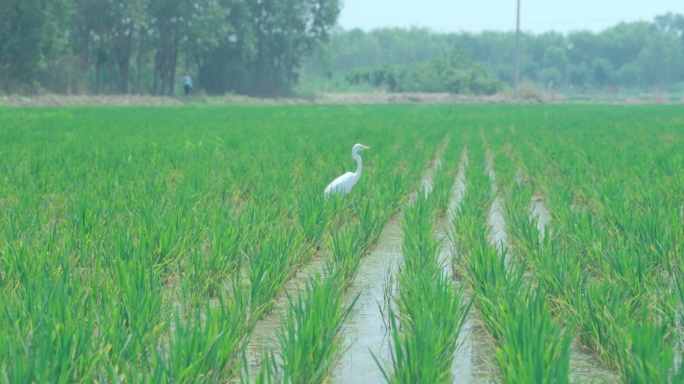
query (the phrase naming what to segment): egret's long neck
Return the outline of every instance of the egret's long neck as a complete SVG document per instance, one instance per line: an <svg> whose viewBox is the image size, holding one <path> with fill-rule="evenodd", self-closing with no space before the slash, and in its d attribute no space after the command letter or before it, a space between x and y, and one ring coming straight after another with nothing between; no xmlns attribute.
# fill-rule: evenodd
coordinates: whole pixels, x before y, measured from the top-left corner
<svg viewBox="0 0 684 384"><path fill-rule="evenodd" d="M360 177L362 170L362 160L360 156L355 152L353 154L352 152L352 157L356 160L357 164L357 169L355 173L354 174L356 178Z"/></svg>

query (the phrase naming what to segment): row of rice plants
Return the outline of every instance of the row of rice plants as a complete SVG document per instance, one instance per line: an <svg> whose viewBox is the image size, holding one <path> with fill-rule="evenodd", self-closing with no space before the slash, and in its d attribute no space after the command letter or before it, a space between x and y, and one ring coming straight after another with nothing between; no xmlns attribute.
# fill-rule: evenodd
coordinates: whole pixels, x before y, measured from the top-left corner
<svg viewBox="0 0 684 384"><path fill-rule="evenodd" d="M383 227L394 210L378 210L375 205L364 204L365 214L360 216L371 222L364 223L368 231L362 231L362 221L353 221L340 228L332 228L328 238L326 250L331 254L325 258L324 276L316 274L307 280L305 289L299 291L293 296L287 295L288 301L278 334L279 346L279 355L272 351L267 352L256 382L282 382L293 383L306 382L317 383L325 381L332 371L343 347L342 340L339 336L344 324L351 312L354 303L344 306L344 292L355 276L363 256L370 250L379 231L369 225ZM247 371L246 381L250 379ZM382 217L375 217L377 213Z"/></svg>
<svg viewBox="0 0 684 384"><path fill-rule="evenodd" d="M305 289L298 291L295 295L287 296L287 304L278 334L278 355L272 350L267 352L256 382L279 382L294 383L305 382L318 383L323 382L328 378L336 364L344 346L340 334L353 308L355 300L345 306L344 292L355 276L361 261L361 257L369 251L374 241L367 236L377 231L362 232L360 222L352 222L344 228L331 230L327 248L330 254L326 259L323 275L316 274L307 280ZM377 224L384 226L384 219Z"/></svg>
<svg viewBox="0 0 684 384"><path fill-rule="evenodd" d="M528 158L530 164L542 162L552 152L556 159L553 168L544 170L552 178L536 175L547 198L554 221L554 236L537 251L542 263L539 274L565 316L577 325L580 343L596 352L608 366L616 368L625 380L631 382L678 382L682 380L682 367L676 367L678 353L673 339L677 326L675 315L681 298L676 282L678 268L672 268L675 261L681 259L681 226L676 217L676 207L682 204L664 186L671 184L674 173L666 168L655 167L653 139L638 142L616 138L609 125L597 129L606 136L607 140L594 137L570 137L562 149L549 138L542 145L548 145L548 151L535 149ZM636 127L633 132L639 135L641 128ZM682 157L673 153L674 160Z"/></svg>
<svg viewBox="0 0 684 384"><path fill-rule="evenodd" d="M72 307L73 314L62 310L42 321L50 307L67 304L47 299L44 307L16 306L22 313L8 315L27 321L26 327L14 327L16 333L7 337L8 349L24 348L26 364L7 364L12 378L17 380L46 370L30 365L39 363L68 368L71 360L54 361L44 358L62 347L58 342L47 349L33 348L31 342L48 330L65 322L88 331L84 337L84 356L74 356L97 365L88 372L50 370L51 375L96 375L110 378L162 375L170 379L197 377L213 380L234 374L239 351L249 333L250 325L281 289L259 286L261 275L282 285L304 247L304 238L297 229L277 232L272 230L288 220L291 212L259 198L242 198L233 206L226 206L227 195L210 184L215 179L211 167L203 167L218 153L187 142L179 151L185 159L178 161L178 152L167 154L170 162L184 163L192 171L172 170L169 178L156 183L136 165L129 174L131 183L104 167L111 159L107 153L92 164L77 157L70 166L88 175L89 184L68 197L71 203L62 216L55 213L51 231L41 231L40 225L19 222L30 215L10 209L8 216L16 231L8 231L10 241L27 244L24 254L14 252L14 244L7 242L4 282L20 281L19 289L11 293L8 304L31 296L34 301L50 295L53 286L71 287L71 278L78 282L68 291L68 296L88 298ZM139 153L128 154L127 162L138 156L153 170L164 173L166 158L150 154L150 148L145 148ZM22 280L22 268L44 270L51 275L43 287L30 278ZM214 316L205 304L212 297L225 302L230 311ZM252 285L246 285L235 275L240 264L248 264ZM244 263L243 253L248 261L276 259L278 267L255 272L261 263ZM73 178L64 177L61 184L50 185L53 194L69 191ZM69 169L48 166L45 178ZM24 181L44 178L40 167ZM44 192L35 188L27 196L40 196ZM94 156L86 149L78 147L83 157ZM251 188L263 188L263 183L255 179ZM56 335L73 339L67 329ZM41 205L30 202L25 206L31 210ZM220 359L211 358L217 349L221 350ZM230 164L238 168L242 162L237 158ZM42 232L48 232L48 241L41 241ZM31 236L18 232L27 230L37 232ZM99 143L103 152L110 149L105 143ZM16 184L29 189L36 184ZM57 147L59 156L70 157ZM104 172L95 172L90 167L101 168ZM124 185L120 195L116 185ZM84 313L80 323L76 313ZM8 358L11 363L20 355ZM252 196L267 195L265 191ZM48 256L35 258L43 252ZM200 313L195 307L207 309ZM27 340L23 346L17 340Z"/></svg>
<svg viewBox="0 0 684 384"><path fill-rule="evenodd" d="M481 146L469 145L469 164L466 171L466 192L454 219L452 231L466 277L475 294L475 307L497 344L496 357L504 382L569 382L569 352L571 333L565 332L561 323L552 317L545 299L545 292L524 279L526 265L507 260L507 247L500 247L489 242L490 229L488 218L494 198L492 187L493 180L484 173L482 168L485 163L485 153Z"/></svg>
<svg viewBox="0 0 684 384"><path fill-rule="evenodd" d="M332 132L316 127L320 114L283 109L235 108L186 108L134 109L83 108L3 111L0 132L3 144L2 184L0 188L0 297L5 309L0 316L0 327L9 331L0 336L0 370L8 382L91 380L103 381L195 378L201 381L225 380L238 372L242 350L258 317L268 309L290 276L313 255L328 222L337 219L346 208L320 207L304 197L318 196L337 168L332 150L336 142L377 141L386 135L386 128L373 124L360 131L340 129ZM364 113L332 108L321 111L343 127ZM387 161L370 159L366 168L401 177ZM378 147L396 154L404 143L394 141Z"/></svg>
<svg viewBox="0 0 684 384"><path fill-rule="evenodd" d="M568 281L574 294L566 299L576 316L580 334L580 342L595 351L607 366L616 368L630 382L666 382L672 373L674 358L671 332L672 318L676 304L675 287L668 284L666 276L657 271L654 264L647 263L645 259L651 251L645 250L639 242L623 238L616 229L597 215L579 207L574 210L564 209L572 204L572 194L557 185L548 188L551 212L560 224L559 235L563 237L561 252L567 254L566 261L576 263L578 270L571 275L575 279Z"/></svg>
<svg viewBox="0 0 684 384"><path fill-rule="evenodd" d="M452 382L451 368L457 348L458 339L471 303L463 301L460 289L455 289L450 275L444 272L445 266L440 256L443 241L437 237L435 224L445 213L449 204L457 166L457 152L453 144L444 151L440 166L434 174L431 191L421 191L411 206L405 208L402 219L403 240L402 245L403 263L397 276L398 292L394 298L396 309L390 311L392 334L391 367L384 367L376 360L387 382L394 383L437 382Z"/></svg>
<svg viewBox="0 0 684 384"><path fill-rule="evenodd" d="M324 382L332 372L344 347L340 334L355 302L345 304L344 293L355 277L363 257L372 250L382 230L408 196L410 186L416 183L417 178L422 172L421 152L414 150L409 158L387 159L389 164L408 168L408 174L394 172L377 175L375 182L381 187L370 190L364 190L365 194L355 193L342 199L355 202L352 211L347 213L354 217L342 227L331 227L326 249L328 253L323 276L315 275L306 282L306 288L294 297L288 296L288 304L278 333L279 353L269 351L255 382L286 382L290 383L309 382L313 383ZM433 153L437 143L433 140L430 144ZM416 143L426 143L422 140L412 139ZM247 374L246 381L251 380Z"/></svg>

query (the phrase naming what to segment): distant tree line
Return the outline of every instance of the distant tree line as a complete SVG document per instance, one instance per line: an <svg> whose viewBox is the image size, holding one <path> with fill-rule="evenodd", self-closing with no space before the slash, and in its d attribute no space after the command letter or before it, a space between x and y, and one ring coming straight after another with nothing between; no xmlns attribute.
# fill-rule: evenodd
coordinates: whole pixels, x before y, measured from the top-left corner
<svg viewBox="0 0 684 384"><path fill-rule="evenodd" d="M554 32L539 34L521 33L520 77L547 87L571 87L575 89L618 87L649 89L656 87L666 88L684 82L684 16L672 13L656 17L653 22L641 22L621 23L598 33L578 31L565 35ZM327 61L312 60L307 63L307 72L316 75L346 74L349 82L355 82L360 70L370 73L393 73L400 91L403 83L400 79L402 73L430 72L430 63L441 59L457 44L472 57L472 63L489 66L497 79L512 85L514 77L515 49L515 32L451 33L436 33L424 28L389 28L367 32L357 29L348 31L336 30L331 39ZM433 79L424 78L423 90L433 88ZM443 87L450 88L444 76L441 81Z"/></svg>
<svg viewBox="0 0 684 384"><path fill-rule="evenodd" d="M488 65L480 62L473 62L470 56L459 44L455 44L449 52L440 57L431 58L429 61L371 68L355 68L348 71L345 76L346 81L353 85L367 84L377 88L384 88L391 92L449 92L459 94L468 94L487 95L496 93L501 87L500 81Z"/></svg>
<svg viewBox="0 0 684 384"><path fill-rule="evenodd" d="M138 93L166 95L176 93L183 72L189 70L196 79L194 84L211 94L230 92L264 95L271 95L287 92L297 79L302 58L313 54L328 40L331 28L335 25L341 6L338 0L45 0L1 0L0 5L0 93L30 93L44 90L61 93L98 93L117 94Z"/></svg>

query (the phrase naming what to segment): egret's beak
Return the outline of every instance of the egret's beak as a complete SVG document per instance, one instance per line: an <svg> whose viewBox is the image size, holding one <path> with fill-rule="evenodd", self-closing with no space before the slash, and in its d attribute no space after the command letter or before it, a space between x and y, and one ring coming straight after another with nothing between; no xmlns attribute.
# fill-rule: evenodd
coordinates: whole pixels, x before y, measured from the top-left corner
<svg viewBox="0 0 684 384"><path fill-rule="evenodd" d="M371 148L372 147L363 146L363 149L366 150L370 150Z"/></svg>

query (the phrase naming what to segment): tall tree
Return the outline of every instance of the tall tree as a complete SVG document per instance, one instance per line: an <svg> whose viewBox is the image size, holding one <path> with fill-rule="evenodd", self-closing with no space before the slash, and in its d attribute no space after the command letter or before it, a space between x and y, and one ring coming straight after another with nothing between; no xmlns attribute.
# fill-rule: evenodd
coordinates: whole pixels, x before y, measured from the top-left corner
<svg viewBox="0 0 684 384"><path fill-rule="evenodd" d="M0 88L10 92L23 90L33 92L38 89L41 70L48 66L61 52L64 44L64 34L63 15L65 5L61 2L55 2L47 0L1 0L0 5Z"/></svg>
<svg viewBox="0 0 684 384"><path fill-rule="evenodd" d="M340 0L247 0L254 22L254 31L256 42L256 56L254 57L253 92L257 94L273 94L280 93L288 89L293 82L297 80L297 70L300 66L303 56L314 52L317 45L328 41L332 29L340 12Z"/></svg>

